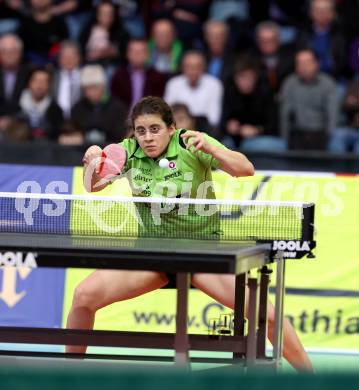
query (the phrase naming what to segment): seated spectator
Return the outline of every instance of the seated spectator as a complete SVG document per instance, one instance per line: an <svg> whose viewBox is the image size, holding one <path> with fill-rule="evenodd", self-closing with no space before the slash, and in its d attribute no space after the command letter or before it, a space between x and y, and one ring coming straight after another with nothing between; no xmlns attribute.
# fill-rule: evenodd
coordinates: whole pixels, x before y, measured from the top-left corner
<svg viewBox="0 0 359 390"><path fill-rule="evenodd" d="M259 68L256 62L250 57L241 57L235 66L234 73L231 79L226 82L224 92L222 121L223 137L223 142L230 148L240 148L246 150L285 150L285 142L278 137L277 116L277 111L272 94L267 84L260 80L259 72Z"/></svg>
<svg viewBox="0 0 359 390"><path fill-rule="evenodd" d="M126 30L131 38L138 39L142 38L146 36L145 27L142 12L143 7L143 3L139 0L128 0L124 1L120 1L121 6L120 9L120 13L122 22Z"/></svg>
<svg viewBox="0 0 359 390"><path fill-rule="evenodd" d="M83 131L79 123L70 120L64 122L59 132L58 141L59 145L66 145L73 146L80 145L84 144L85 140L85 136Z"/></svg>
<svg viewBox="0 0 359 390"><path fill-rule="evenodd" d="M184 0L169 1L155 0L150 2L151 12L151 20L164 18L173 20L180 41L184 43L185 48L199 47L202 36L202 24L207 20L208 16L209 0L198 0L194 1Z"/></svg>
<svg viewBox="0 0 359 390"><path fill-rule="evenodd" d="M52 4L52 0L30 0L30 15L24 19L19 30L19 34L24 42L25 54L28 61L37 65L41 66L54 61L58 53L58 46L62 40L67 39L68 35L67 27L62 18L53 16L51 10Z"/></svg>
<svg viewBox="0 0 359 390"><path fill-rule="evenodd" d="M26 142L31 140L31 133L29 128L25 122L16 118L10 118L6 126L3 130L2 134L0 134L0 139L4 142L13 143Z"/></svg>
<svg viewBox="0 0 359 390"><path fill-rule="evenodd" d="M190 111L194 116L205 116L211 126L216 127L219 123L221 115L221 109L223 90L222 84L219 80L205 72L206 66L206 62L203 54L196 51L189 51L185 53L182 62L182 74L169 80L166 86L164 97L168 104L172 105L176 103L182 103L187 104Z"/></svg>
<svg viewBox="0 0 359 390"><path fill-rule="evenodd" d="M280 45L280 31L279 27L276 23L269 21L264 21L257 25L256 30L256 41L257 47L253 55L259 58L262 73L268 84L274 93L278 92L282 82L288 75L294 71L294 52L290 45Z"/></svg>
<svg viewBox="0 0 359 390"><path fill-rule="evenodd" d="M196 122L196 118L192 116L188 108L185 104L178 103L171 106L176 126L176 128L183 129L193 130L197 130ZM203 131L203 129L198 129L198 130Z"/></svg>
<svg viewBox="0 0 359 390"><path fill-rule="evenodd" d="M123 59L125 49L128 39L128 33L122 28L121 21L119 17L118 7L109 0L102 0L96 9L96 13L95 20L91 21L84 30L80 38L80 42L85 51L85 61L92 63L100 63L104 66L106 66Z"/></svg>
<svg viewBox="0 0 359 390"><path fill-rule="evenodd" d="M103 144L113 142L120 142L124 137L126 133L126 110L122 103L111 97L108 93L106 86L106 75L104 69L99 65L86 65L81 72L81 83L83 96L78 103L75 104L72 110L71 120L80 124L81 128L85 135L85 139L87 143L98 144Z"/></svg>
<svg viewBox="0 0 359 390"><path fill-rule="evenodd" d="M208 66L207 67L207 73L224 81L230 76L233 67L232 64L234 60L234 53L228 50L228 35L229 33L227 24L225 22L221 21L210 20L204 24L204 39L206 47L206 54Z"/></svg>
<svg viewBox="0 0 359 390"><path fill-rule="evenodd" d="M111 86L112 95L122 101L126 106L130 110L138 100L147 95L163 97L166 80L166 77L152 68L146 65L148 61L148 49L146 40L140 39L133 39L130 40L127 48L126 55L128 66L121 66L115 73L112 79Z"/></svg>
<svg viewBox="0 0 359 390"><path fill-rule="evenodd" d="M58 61L58 68L54 77L54 95L58 104L61 108L66 119L70 118L72 106L79 100L81 95L80 74L80 60L81 62L80 48L76 42L68 41L64 41L60 47Z"/></svg>
<svg viewBox="0 0 359 390"><path fill-rule="evenodd" d="M26 123L30 130L31 138L35 140L46 139L57 139L59 128L61 127L63 120L63 115L61 109L51 97L51 76L50 72L43 68L38 68L33 70L29 79L28 86L21 94L20 103L19 103L21 111L17 116Z"/></svg>
<svg viewBox="0 0 359 390"><path fill-rule="evenodd" d="M288 141L289 148L294 149L313 149L322 150L326 149L329 135L336 126L337 118L337 106L336 85L333 79L329 76L319 72L319 62L315 53L311 50L307 49L298 52L295 59L296 67L296 73L289 76L285 81L281 92L280 123L282 136Z"/></svg>
<svg viewBox="0 0 359 390"><path fill-rule="evenodd" d="M169 74L177 72L183 49L182 44L176 37L175 29L173 23L169 20L161 19L156 21L155 21L152 27L152 34L149 43L149 64L159 72Z"/></svg>
<svg viewBox="0 0 359 390"><path fill-rule="evenodd" d="M72 40L78 40L83 30L87 24L91 20L92 14L92 0L61 0L55 2L51 8L51 13L55 16L59 16L64 18L68 28L69 34L69 38Z"/></svg>
<svg viewBox="0 0 359 390"><path fill-rule="evenodd" d="M19 109L19 99L22 92L26 86L29 72L28 66L22 64L23 45L21 40L16 35L10 34L6 34L0 38L0 119L15 114Z"/></svg>
<svg viewBox="0 0 359 390"><path fill-rule="evenodd" d="M251 20L255 25L266 20L270 20L277 24L280 32L280 41L285 44L294 42L296 35L297 27L302 24L306 17L306 6L308 1L298 0L293 0L289 1L285 0L250 0L250 8Z"/></svg>
<svg viewBox="0 0 359 390"><path fill-rule="evenodd" d="M333 0L312 0L310 6L310 24L300 30L300 33L297 39L298 49L309 48L313 49L318 57L321 71L332 75L337 78L341 76L346 66L346 52L347 50L345 38L338 24L335 20L335 8Z"/></svg>
<svg viewBox="0 0 359 390"><path fill-rule="evenodd" d="M330 151L339 153L352 152L359 154L359 80L349 85L343 104L343 111L345 112L347 121L347 126L336 129L333 133L330 145Z"/></svg>

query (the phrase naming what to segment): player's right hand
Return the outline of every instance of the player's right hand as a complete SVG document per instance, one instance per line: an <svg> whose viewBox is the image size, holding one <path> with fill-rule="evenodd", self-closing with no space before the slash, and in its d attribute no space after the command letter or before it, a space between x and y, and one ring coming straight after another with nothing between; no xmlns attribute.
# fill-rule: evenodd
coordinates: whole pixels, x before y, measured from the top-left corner
<svg viewBox="0 0 359 390"><path fill-rule="evenodd" d="M96 145L91 145L87 150L82 160L84 164L85 168L86 167L90 165L95 164L94 169L95 173L99 173L101 161L102 153L103 152L102 148Z"/></svg>

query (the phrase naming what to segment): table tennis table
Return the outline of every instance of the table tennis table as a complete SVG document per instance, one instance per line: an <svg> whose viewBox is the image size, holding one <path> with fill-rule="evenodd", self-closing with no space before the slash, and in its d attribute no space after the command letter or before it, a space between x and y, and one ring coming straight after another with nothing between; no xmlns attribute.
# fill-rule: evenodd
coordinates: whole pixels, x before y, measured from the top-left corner
<svg viewBox="0 0 359 390"><path fill-rule="evenodd" d="M276 368L280 363L282 356L282 336L283 308L286 256L283 250L273 249L273 242L269 240L247 240L243 241L225 240L174 239L151 237L132 237L119 239L112 237L78 236L55 234L17 233L13 231L1 231L0 236L0 251L3 255L20 254L24 257L31 253L34 267L118 269L127 270L144 270L175 273L176 277L177 298L176 307L176 329L174 334L165 333L62 329L9 327L0 326L0 343L17 343L79 345L160 349L174 349L174 358L154 356L134 356L133 360L174 360L175 364L186 365L191 362L243 363L248 368L264 364ZM193 273L231 274L235 276L235 302L232 335L211 334L205 335L189 334L187 330L188 312L188 293L190 285L190 278ZM275 312L273 354L269 358L266 351L268 289L271 270L270 265L276 261ZM314 205L306 205L305 212L308 218L302 218L301 239L310 242L313 249L313 229ZM231 358L189 358L189 350L231 352ZM43 356L82 357L91 358L91 354L82 355L57 353L33 352L31 356ZM129 355L92 355L96 358L109 358L131 360ZM245 305L248 286L248 328L245 332ZM1 351L3 355L10 354L23 355L20 351L13 352ZM301 257L309 253L301 253Z"/></svg>

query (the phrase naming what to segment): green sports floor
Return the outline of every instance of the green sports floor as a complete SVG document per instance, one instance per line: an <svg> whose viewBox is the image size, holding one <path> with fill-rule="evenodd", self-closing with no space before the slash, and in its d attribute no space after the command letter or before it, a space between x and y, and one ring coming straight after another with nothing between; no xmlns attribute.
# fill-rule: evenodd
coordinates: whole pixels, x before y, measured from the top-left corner
<svg viewBox="0 0 359 390"><path fill-rule="evenodd" d="M309 356L317 373L330 373L355 372L359 373L359 351L342 351L320 350L307 350ZM119 348L109 348L91 347L87 349L89 353L100 354L140 355L155 356L173 356L173 352L168 350L133 349ZM65 361L65 359L60 358L50 358L0 356L0 366L12 365L15 363L21 367L23 363L27 366L45 361L56 366L56 361L61 362ZM4 351L6 350L13 351L20 350L18 351L63 352L63 348L56 346L45 346L18 344L0 344L0 349ZM66 359L67 361L76 362L85 366L89 363L92 367L96 362L103 366L107 364L120 367L128 362L122 361L92 360L83 361ZM230 357L230 353L202 352L192 352L190 356L197 357L218 357L225 358ZM210 363L192 363L192 370L199 370L219 367L222 365ZM147 362L135 362L131 361L131 365L142 365L146 366L171 365L171 363ZM283 359L281 372L287 374L295 372L291 366ZM272 351L268 351L269 356Z"/></svg>

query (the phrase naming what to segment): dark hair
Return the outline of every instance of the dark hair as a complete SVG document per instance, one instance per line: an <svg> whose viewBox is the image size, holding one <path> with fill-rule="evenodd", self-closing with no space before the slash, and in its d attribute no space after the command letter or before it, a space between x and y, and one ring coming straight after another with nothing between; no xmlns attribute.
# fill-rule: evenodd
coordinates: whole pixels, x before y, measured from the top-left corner
<svg viewBox="0 0 359 390"><path fill-rule="evenodd" d="M186 114L188 116L192 118L193 118L193 116L190 111L187 105L183 103L176 103L171 106L171 108L173 113L180 111L184 111Z"/></svg>
<svg viewBox="0 0 359 390"><path fill-rule="evenodd" d="M10 122L6 128L4 129L3 134L4 140L10 142L17 142L28 141L31 139L31 135L30 130L27 124L23 120L15 118L10 118Z"/></svg>
<svg viewBox="0 0 359 390"><path fill-rule="evenodd" d="M309 47L305 47L305 48L300 49L296 51L295 55L297 58L298 54L305 52L308 53L310 53L314 59L318 62L320 62L319 56L318 55L313 49Z"/></svg>
<svg viewBox="0 0 359 390"><path fill-rule="evenodd" d="M237 74L245 71L249 71L249 70L254 72L257 73L259 72L259 66L258 61L251 56L247 55L241 55L237 60L234 67L234 74Z"/></svg>
<svg viewBox="0 0 359 390"><path fill-rule="evenodd" d="M63 135L70 135L76 133L80 133L84 135L84 131L79 122L75 120L66 120L62 125L60 130L60 134Z"/></svg>
<svg viewBox="0 0 359 390"><path fill-rule="evenodd" d="M104 5L108 5L111 6L114 12L114 19L112 24L110 27L109 31L110 35L110 39L111 41L114 39L117 32L122 26L121 25L121 21L119 15L119 7L116 3L115 5L111 0L101 0L99 4L97 4L96 9L96 13L95 18L97 23L98 21L98 12L100 7Z"/></svg>
<svg viewBox="0 0 359 390"><path fill-rule="evenodd" d="M137 37L133 37L135 38L130 38L126 44L126 48L127 50L129 46L134 43L141 43L145 45L147 47L148 42L147 41L145 38Z"/></svg>
<svg viewBox="0 0 359 390"><path fill-rule="evenodd" d="M143 98L138 102L135 105L132 110L131 117L131 124L134 129L134 123L137 118L142 115L150 114L159 115L168 127L174 124L174 120L173 115L171 108L162 98L153 96L148 96Z"/></svg>
<svg viewBox="0 0 359 390"><path fill-rule="evenodd" d="M35 67L31 69L27 79L29 84L30 81L36 73L46 73L48 76L50 84L52 80L52 71L48 68L50 67L44 67L38 66L40 67Z"/></svg>

